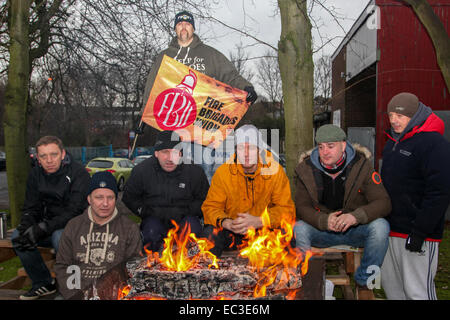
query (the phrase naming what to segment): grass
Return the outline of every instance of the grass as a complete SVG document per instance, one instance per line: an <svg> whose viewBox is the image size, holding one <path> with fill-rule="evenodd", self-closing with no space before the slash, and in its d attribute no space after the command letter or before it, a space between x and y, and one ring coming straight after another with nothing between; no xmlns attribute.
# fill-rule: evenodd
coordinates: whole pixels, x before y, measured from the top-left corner
<svg viewBox="0 0 450 320"><path fill-rule="evenodd" d="M437 273L435 279L435 283L438 300L450 300L450 222L447 222L445 228L444 235L442 241L439 245L439 257ZM326 272L331 275L338 274L338 266L335 264L331 264L327 263L327 267ZM380 289L374 289L374 294L377 299L387 299L383 289ZM335 286L333 295L338 299L343 299L343 291L339 286ZM351 279L351 284L354 289L355 286L354 279Z"/></svg>

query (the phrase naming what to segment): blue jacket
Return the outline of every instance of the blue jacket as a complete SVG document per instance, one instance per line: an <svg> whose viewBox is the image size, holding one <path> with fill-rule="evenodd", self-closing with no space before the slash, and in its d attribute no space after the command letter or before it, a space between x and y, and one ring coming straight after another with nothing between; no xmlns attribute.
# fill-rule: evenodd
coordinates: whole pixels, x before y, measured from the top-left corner
<svg viewBox="0 0 450 320"><path fill-rule="evenodd" d="M437 240L442 238L445 221L445 214L450 202L450 144L442 135L444 131L444 122L433 113L431 109L420 103L419 108L402 134L398 135L392 132L386 132L389 138L384 148L381 175L384 185L390 196L392 204L392 212L387 218L391 228L391 236L405 237L409 234L414 233L428 240Z"/></svg>

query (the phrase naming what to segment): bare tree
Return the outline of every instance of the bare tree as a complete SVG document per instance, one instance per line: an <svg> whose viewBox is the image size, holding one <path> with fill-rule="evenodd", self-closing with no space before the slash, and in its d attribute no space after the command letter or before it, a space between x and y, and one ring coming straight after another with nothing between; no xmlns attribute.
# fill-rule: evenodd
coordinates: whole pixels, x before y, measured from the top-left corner
<svg viewBox="0 0 450 320"><path fill-rule="evenodd" d="M19 222L20 209L23 204L28 167L26 151L27 121L27 111L31 105L29 97L30 82L33 78L33 71L43 67L45 62L64 61L72 67L54 69L61 70L64 76L54 78L63 85L70 83L75 86L77 80L96 80L101 86L93 85L89 88L79 88L83 95L76 97L87 106L96 103L112 106L116 103L122 106L137 106L138 110L142 104L143 78L151 63L151 58L156 50L169 41L170 35L173 31L173 18L175 11L188 8L196 14L209 11L210 5L207 0L156 0L152 1L136 0L16 0L12 1L0 0L0 18L2 22L0 29L0 61L3 73L8 71L8 81L5 97L4 127L8 166L8 182L12 220L13 226ZM66 80L66 75L72 75L73 67L81 64L90 77L75 75L71 81ZM59 96L48 99L49 103L65 94L64 103L70 103L70 88L60 86ZM54 60L43 60L48 53ZM97 91L97 96L91 96L86 93ZM117 81L117 77L126 78L130 80ZM72 57L77 57L77 63L73 63ZM109 93L104 97L98 94ZM110 71L116 76L109 76ZM103 77L107 71L108 77ZM71 103L75 107L79 104Z"/></svg>
<svg viewBox="0 0 450 320"><path fill-rule="evenodd" d="M268 49L264 55L256 64L258 76L257 81L258 85L263 89L263 93L267 98L269 102L278 102L282 104L283 96L281 78L279 66L278 64L277 53L270 49Z"/></svg>
<svg viewBox="0 0 450 320"><path fill-rule="evenodd" d="M314 77L314 97L320 96L326 101L330 99L331 97L332 69L331 60L330 56L322 56L315 62Z"/></svg>
<svg viewBox="0 0 450 320"><path fill-rule="evenodd" d="M294 185L293 180L295 167L298 161L299 153L313 147L313 77L314 67L312 57L313 53L312 48L311 25L307 12L307 8L306 1L301 0L291 1L278 0L281 15L282 29L278 46L278 58L282 81L284 101L286 134L286 158L287 166L286 171L291 183L291 188L294 192Z"/></svg>
<svg viewBox="0 0 450 320"><path fill-rule="evenodd" d="M241 42L235 46L235 50L229 52L230 61L233 63L239 73L240 74L246 79L250 82L251 82L254 76L254 75L253 71L249 68L248 67L247 63L249 60L249 55L245 50L243 46L242 42Z"/></svg>

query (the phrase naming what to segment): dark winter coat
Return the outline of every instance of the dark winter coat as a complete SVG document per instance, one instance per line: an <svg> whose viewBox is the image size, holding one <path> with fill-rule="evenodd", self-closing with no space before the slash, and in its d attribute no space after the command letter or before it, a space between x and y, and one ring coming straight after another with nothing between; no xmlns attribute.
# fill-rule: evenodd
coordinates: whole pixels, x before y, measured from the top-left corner
<svg viewBox="0 0 450 320"><path fill-rule="evenodd" d="M195 33L192 43L187 47L181 47L178 43L177 37L174 37L170 43L168 48L158 55L148 76L144 92L144 101L147 101L149 95L164 55L171 57L189 67L219 81L239 89L243 89L247 86L253 86L240 75L232 63L221 53L215 49L203 43Z"/></svg>
<svg viewBox="0 0 450 320"><path fill-rule="evenodd" d="M152 157L142 162L133 168L131 175L125 186L122 201L133 213L144 219L151 216L159 219L168 226L171 226L170 220L173 219L178 223L184 216L195 216L202 217L201 206L206 197L209 187L209 183L202 168L198 165L181 163L173 172L167 172L162 169L156 157Z"/></svg>
<svg viewBox="0 0 450 320"><path fill-rule="evenodd" d="M386 132L389 138L383 150L383 158L381 175L385 186L391 198L393 207L391 215L387 218L391 227L391 235L405 237L409 234L414 233L419 235L423 238L436 239L441 239L443 234L445 219L445 214L450 202L450 144L442 135L444 131L444 123L427 107L420 103L419 109L401 135L397 137L390 132Z"/></svg>
<svg viewBox="0 0 450 320"><path fill-rule="evenodd" d="M88 205L87 198L90 181L90 175L81 164L72 161L70 154L66 153L66 157L63 160L60 169L56 172L48 175L41 166L36 166L31 169L28 177L24 205L22 211L21 225L23 229L30 225L44 221L46 223L48 235L59 229L63 229L69 220L76 216L81 215Z"/></svg>
<svg viewBox="0 0 450 320"><path fill-rule="evenodd" d="M354 144L354 147L347 141L346 158L343 206L341 210L345 213L351 213L356 219L358 224L366 224L378 218L384 217L389 214L391 207L391 202L378 174L374 170L370 160L371 154L367 148ZM328 230L328 215L333 212L337 211L326 207L322 201L323 183L322 176L323 168L320 166L319 161L317 147L301 155L299 162L295 170L295 175L294 179L296 188L295 199L297 218L302 220L314 227L320 230ZM339 175L336 179L340 179Z"/></svg>

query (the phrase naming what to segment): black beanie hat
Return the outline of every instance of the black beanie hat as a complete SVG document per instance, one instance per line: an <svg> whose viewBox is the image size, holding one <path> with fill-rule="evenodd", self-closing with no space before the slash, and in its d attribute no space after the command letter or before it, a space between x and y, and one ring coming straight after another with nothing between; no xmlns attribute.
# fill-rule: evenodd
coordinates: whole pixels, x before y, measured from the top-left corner
<svg viewBox="0 0 450 320"><path fill-rule="evenodd" d="M117 198L118 192L117 183L115 178L110 172L106 171L102 171L94 174L91 178L89 189L89 194L91 194L95 189L102 188L107 188L111 190L115 193L116 198Z"/></svg>
<svg viewBox="0 0 450 320"><path fill-rule="evenodd" d="M160 131L158 135L157 140L154 146L154 151L158 151L166 149L175 149L175 148L181 141L180 136L174 131Z"/></svg>
<svg viewBox="0 0 450 320"><path fill-rule="evenodd" d="M174 30L178 23L184 21L188 22L192 25L194 30L195 30L195 24L193 15L189 12L187 11L182 11L178 13L177 13L175 17L174 26Z"/></svg>

